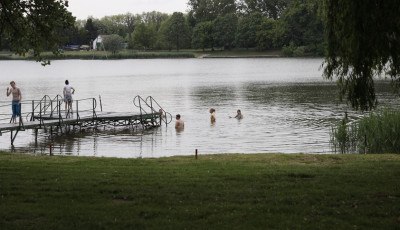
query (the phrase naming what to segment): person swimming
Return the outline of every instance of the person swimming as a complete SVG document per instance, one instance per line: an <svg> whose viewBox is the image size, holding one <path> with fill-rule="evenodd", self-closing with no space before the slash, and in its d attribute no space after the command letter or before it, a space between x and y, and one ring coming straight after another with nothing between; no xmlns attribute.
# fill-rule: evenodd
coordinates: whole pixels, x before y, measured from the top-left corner
<svg viewBox="0 0 400 230"><path fill-rule="evenodd" d="M237 110L237 115L233 117L229 116L229 118L243 119L243 115L241 114L241 110L239 110L241 109Z"/></svg>

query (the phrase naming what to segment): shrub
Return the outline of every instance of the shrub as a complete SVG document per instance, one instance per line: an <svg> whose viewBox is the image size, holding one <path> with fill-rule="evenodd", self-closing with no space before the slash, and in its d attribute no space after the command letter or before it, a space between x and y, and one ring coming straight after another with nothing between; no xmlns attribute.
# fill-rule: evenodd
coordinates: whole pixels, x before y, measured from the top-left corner
<svg viewBox="0 0 400 230"><path fill-rule="evenodd" d="M296 48L293 42L290 42L289 46L284 45L282 49L283 51L284 56L292 57Z"/></svg>
<svg viewBox="0 0 400 230"><path fill-rule="evenodd" d="M335 152L347 153L351 152L366 153L400 153L400 111L386 108L385 109L370 113L354 123L348 123L347 118L340 122L337 126L332 128L331 135L331 142Z"/></svg>

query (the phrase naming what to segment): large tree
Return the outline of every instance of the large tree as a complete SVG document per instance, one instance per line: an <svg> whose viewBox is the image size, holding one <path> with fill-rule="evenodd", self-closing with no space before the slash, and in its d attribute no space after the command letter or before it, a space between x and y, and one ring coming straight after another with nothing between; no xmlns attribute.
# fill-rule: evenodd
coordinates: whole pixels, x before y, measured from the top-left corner
<svg viewBox="0 0 400 230"><path fill-rule="evenodd" d="M324 76L329 79L338 78L337 82L340 90L340 98L345 96L354 108L364 110L368 110L374 108L377 102L374 85L374 76L383 74L391 78L394 86L398 89L400 85L400 7L399 1L393 0L354 0L350 1L346 0L324 0L324 10L326 29L327 51L324 66Z"/></svg>
<svg viewBox="0 0 400 230"><path fill-rule="evenodd" d="M174 12L170 18L161 25L160 32L164 44L166 44L170 49L171 45L175 46L177 51L181 48L185 46L185 44L189 42L190 38L190 30L187 22L182 12Z"/></svg>
<svg viewBox="0 0 400 230"><path fill-rule="evenodd" d="M203 22L199 23L193 28L192 37L192 46L195 48L200 48L204 51L206 47L207 48L212 48L213 50L214 43L212 35L213 27L213 22L211 21L206 21L208 22Z"/></svg>
<svg viewBox="0 0 400 230"><path fill-rule="evenodd" d="M274 44L274 42L276 39L275 26L276 28L276 20L264 17L256 33L256 42L257 46L256 46L258 50L267 50L273 48Z"/></svg>
<svg viewBox="0 0 400 230"><path fill-rule="evenodd" d="M235 0L189 0L187 4L189 8L189 15L194 21L194 25L200 22L211 21L215 19L219 16L223 16L229 14L236 14L236 4Z"/></svg>
<svg viewBox="0 0 400 230"><path fill-rule="evenodd" d="M284 31L283 35L280 40L284 43L281 45L287 45L291 42L293 42L295 46L303 46L321 44L324 40L324 31L322 17L318 11L320 4L320 0L294 0L292 5L283 12L279 21L280 23L277 24L279 30Z"/></svg>
<svg viewBox="0 0 400 230"><path fill-rule="evenodd" d="M98 28L94 26L92 18L88 18L85 25L85 28L87 31L86 43L88 43L90 44L97 38L98 34Z"/></svg>
<svg viewBox="0 0 400 230"><path fill-rule="evenodd" d="M138 21L136 17L132 14L130 13L126 13L124 16L123 21L125 24L127 30L129 43L133 42L132 41L132 34Z"/></svg>
<svg viewBox="0 0 400 230"><path fill-rule="evenodd" d="M74 23L74 17L67 11L68 1L60 0L0 0L0 33L7 37L9 42L10 48L16 53L20 55L25 55L29 48L33 50L33 54L37 61L41 61L44 65L50 63L41 57L41 53L46 50L50 50L55 54L59 54L59 46L62 42L62 36L60 35L60 31L66 29L73 29Z"/></svg>
<svg viewBox="0 0 400 230"><path fill-rule="evenodd" d="M111 51L113 53L111 54L116 54L118 51L122 49L121 45L124 41L124 39L120 36L116 34L111 34L113 35L108 35L104 37L103 41L104 47L107 51Z"/></svg>
<svg viewBox="0 0 400 230"><path fill-rule="evenodd" d="M222 47L225 49L231 49L234 45L235 38L237 29L238 20L237 16L233 14L228 14L230 15L221 16L216 19L213 24L213 38L216 46Z"/></svg>
<svg viewBox="0 0 400 230"><path fill-rule="evenodd" d="M236 45L239 47L247 48L254 47L256 46L256 42L257 32L259 29L263 17L261 13L257 12L246 15L239 19L237 29L236 41Z"/></svg>
<svg viewBox="0 0 400 230"><path fill-rule="evenodd" d="M247 14L251 13L258 12L262 13L266 17L274 19L278 19L283 11L289 6L292 1L293 0L238 0L238 7L240 12L243 13Z"/></svg>
<svg viewBox="0 0 400 230"><path fill-rule="evenodd" d="M136 48L142 48L145 50L149 48L153 48L155 43L156 38L156 34L155 27L153 24L149 24L141 23L137 25L135 30L133 34L133 40L135 49Z"/></svg>

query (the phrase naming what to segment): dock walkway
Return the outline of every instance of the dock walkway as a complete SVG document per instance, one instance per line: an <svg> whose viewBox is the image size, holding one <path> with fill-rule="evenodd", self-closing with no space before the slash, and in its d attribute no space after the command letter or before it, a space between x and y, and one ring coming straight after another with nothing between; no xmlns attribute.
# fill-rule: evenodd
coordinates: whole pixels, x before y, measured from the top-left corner
<svg viewBox="0 0 400 230"><path fill-rule="evenodd" d="M145 128L156 127L162 124L166 125L172 121L172 116L167 112L150 96L145 99L137 95L133 100L134 107L138 110L135 112L110 112L98 111L97 106L97 102L95 98L91 98L74 101L74 108L72 113L69 107L67 111L61 109L65 106L62 97L58 95L52 100L49 96L45 96L40 100L33 100L28 102L24 102L21 106L21 116L17 117L17 124L12 123L12 115L6 112L2 113L5 109L11 110L11 104L5 105L0 105L0 136L4 133L11 132L11 143L12 145L19 131L24 131L28 129L32 129L36 130L43 129L47 127L53 128L54 126L58 130L62 131L71 126L86 127L96 127L100 125L125 126L131 126L141 124ZM22 113L24 107L31 107L31 111Z"/></svg>

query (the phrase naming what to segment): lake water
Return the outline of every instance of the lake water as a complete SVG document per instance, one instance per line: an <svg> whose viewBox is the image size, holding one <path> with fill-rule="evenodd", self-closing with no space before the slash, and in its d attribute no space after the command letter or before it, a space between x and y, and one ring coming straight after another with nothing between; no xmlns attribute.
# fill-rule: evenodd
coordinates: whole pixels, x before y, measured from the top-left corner
<svg viewBox="0 0 400 230"><path fill-rule="evenodd" d="M322 73L320 69L323 59L268 58L264 59L240 58L236 59L170 59L93 61L75 60L52 61L50 66L42 67L39 63L24 61L0 61L0 85L3 92L13 79L23 92L23 100L40 99L46 94L53 98L56 94L62 94L65 78L77 90L73 99L80 99L101 96L103 111L130 111L134 109L132 100L137 94L143 97L152 96L167 111L174 116L179 113L186 124L183 132L177 132L174 127L175 118L170 125L147 130L136 130L106 127L95 131L77 132L51 139L47 133L40 132L37 144L32 131L19 132L13 147L10 143L10 135L6 133L0 137L0 150L44 154L49 154L49 144L54 145L53 154L133 158L140 157L157 157L177 155L193 155L196 149L202 154L227 153L332 153L329 142L331 125L343 118L344 112L349 111L350 118L355 118L359 115L343 104L338 103L336 83L321 78ZM378 95L381 103L399 107L399 100L390 94L390 85L386 82L377 83ZM217 122L211 124L209 111L211 107L216 109ZM245 116L243 120L230 119L229 116L234 116L239 108ZM0 100L2 104L12 100L1 93Z"/></svg>

